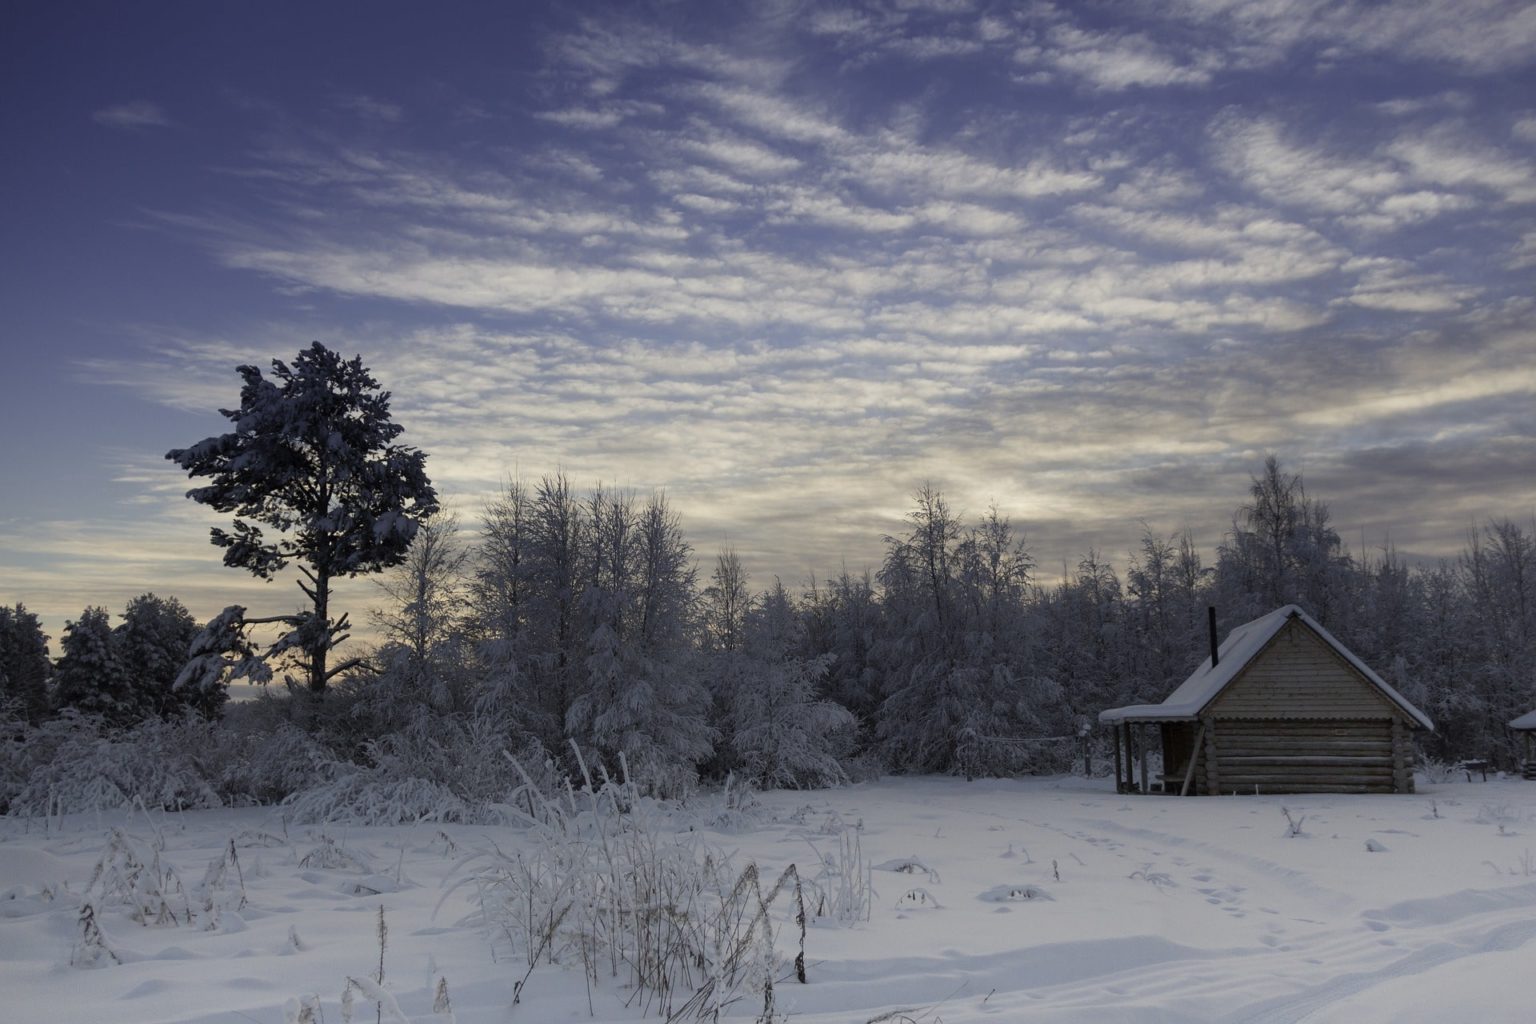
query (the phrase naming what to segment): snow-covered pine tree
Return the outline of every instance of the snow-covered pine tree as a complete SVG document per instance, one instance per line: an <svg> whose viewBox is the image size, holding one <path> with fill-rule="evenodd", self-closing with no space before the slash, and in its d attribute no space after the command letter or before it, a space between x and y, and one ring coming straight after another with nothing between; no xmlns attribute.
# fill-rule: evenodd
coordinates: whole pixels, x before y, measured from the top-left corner
<svg viewBox="0 0 1536 1024"><path fill-rule="evenodd" d="M821 696L818 690L833 656L804 656L804 626L797 608L779 580L772 589L761 595L746 616L744 650L729 653L728 672L720 678L727 706L733 767L759 785L775 787L815 787L840 784L848 779L839 758L853 745L856 721L848 710Z"/></svg>
<svg viewBox="0 0 1536 1024"><path fill-rule="evenodd" d="M12 702L17 712L28 721L37 722L48 712L48 683L51 672L47 636L43 633L39 618L18 602L14 607L0 606L0 702Z"/></svg>
<svg viewBox="0 0 1536 1024"><path fill-rule="evenodd" d="M266 652L271 658L292 652L310 692L321 695L333 677L356 664L330 665L329 652L348 635L348 616L333 617L330 603L333 580L379 571L403 561L421 520L437 509L436 495L425 474L425 454L395 441L404 429L390 419L389 397L356 356L348 361L316 341L289 364L274 359L271 380L256 366L237 367L243 382L239 408L220 411L236 428L165 456L193 476L212 480L187 492L190 499L235 516L232 532L218 527L211 530L211 542L224 549L224 563L268 580L295 561L303 578L297 583L311 604L307 610L260 621L279 622L289 628Z"/></svg>
<svg viewBox="0 0 1536 1024"><path fill-rule="evenodd" d="M190 646L200 630L190 612L175 597L162 599L151 592L130 600L113 635L113 642L137 703L147 713L170 719L191 708L206 717L216 715L227 698L227 689L222 685L207 688L176 688L175 683L190 657Z"/></svg>
<svg viewBox="0 0 1536 1024"><path fill-rule="evenodd" d="M881 695L881 672L876 656L883 627L883 608L869 571L856 576L845 569L820 586L813 583L802 612L807 631L806 652L809 657L824 654L833 656L822 689L828 698L848 709L858 720L860 732L856 747L867 746Z"/></svg>
<svg viewBox="0 0 1536 1024"><path fill-rule="evenodd" d="M128 724L142 717L144 709L140 706L132 689L130 677L115 649L110 618L105 608L87 607L78 619L67 623L61 641L62 654L56 666L54 704L57 709L74 709L84 714L100 715L113 724Z"/></svg>

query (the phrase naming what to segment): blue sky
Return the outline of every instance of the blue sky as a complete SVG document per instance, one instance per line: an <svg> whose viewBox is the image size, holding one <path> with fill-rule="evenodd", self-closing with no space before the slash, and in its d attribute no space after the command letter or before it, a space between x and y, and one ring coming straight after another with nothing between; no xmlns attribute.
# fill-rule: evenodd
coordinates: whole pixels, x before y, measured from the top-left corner
<svg viewBox="0 0 1536 1024"><path fill-rule="evenodd" d="M89 602L119 610L142 590L178 595L201 617L233 601L286 610L298 592L224 570L167 451L223 429L215 409L237 401L236 364L290 357L314 338L363 359L395 394L394 412L467 525L504 478L563 470L577 483L666 490L701 557L734 545L759 583L876 564L914 489L929 480L970 515L995 502L1024 532L1047 575L1093 546L1121 561L1146 524L1163 534L1188 525L1209 552L1267 451L1302 472L1355 552L1391 541L1410 557L1454 556L1469 529L1491 515L1530 521L1536 497L1536 6L1525 2L1324 3L1313 0L993 4L955 0L872 3L61 4L25 1L1 11L0 334L7 369L0 381L0 602L24 601L57 632Z"/></svg>

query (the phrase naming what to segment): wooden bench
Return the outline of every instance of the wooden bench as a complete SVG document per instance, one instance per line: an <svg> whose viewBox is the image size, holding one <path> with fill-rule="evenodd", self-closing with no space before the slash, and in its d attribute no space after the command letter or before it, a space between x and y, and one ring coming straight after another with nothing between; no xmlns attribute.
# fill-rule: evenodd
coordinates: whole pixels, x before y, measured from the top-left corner
<svg viewBox="0 0 1536 1024"><path fill-rule="evenodd" d="M1490 768L1490 761L1478 759L1461 760L1451 767L1455 770L1466 772L1468 782L1474 781L1472 777L1474 772L1481 774L1482 781L1486 782Z"/></svg>

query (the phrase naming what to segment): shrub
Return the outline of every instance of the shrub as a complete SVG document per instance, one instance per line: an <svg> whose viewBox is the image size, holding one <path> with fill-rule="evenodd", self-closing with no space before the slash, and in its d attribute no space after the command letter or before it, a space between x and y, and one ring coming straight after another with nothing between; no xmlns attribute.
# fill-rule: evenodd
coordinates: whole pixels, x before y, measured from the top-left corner
<svg viewBox="0 0 1536 1024"><path fill-rule="evenodd" d="M674 1019L714 1019L750 994L764 1021L772 1018L774 979L779 969L771 907L781 894L789 897L801 940L795 975L804 981L805 900L797 869L792 865L768 888L753 863L736 872L728 857L704 844L697 832L670 833L663 808L627 779L594 782L586 776L580 789L570 785L559 798L534 797L531 781L525 788L534 809L528 816L530 850L487 854L472 881L479 891L484 918L513 948L509 951L529 966L513 990L518 993L538 963L579 965L592 985L605 977L624 980L644 999L643 1011Z"/></svg>
<svg viewBox="0 0 1536 1024"><path fill-rule="evenodd" d="M196 716L170 722L151 717L128 729L111 729L100 716L67 712L28 731L25 755L31 764L24 783L9 803L9 813L30 816L123 809L137 805L168 810L222 806L222 799L210 783L201 758L218 745L209 733L214 727Z"/></svg>

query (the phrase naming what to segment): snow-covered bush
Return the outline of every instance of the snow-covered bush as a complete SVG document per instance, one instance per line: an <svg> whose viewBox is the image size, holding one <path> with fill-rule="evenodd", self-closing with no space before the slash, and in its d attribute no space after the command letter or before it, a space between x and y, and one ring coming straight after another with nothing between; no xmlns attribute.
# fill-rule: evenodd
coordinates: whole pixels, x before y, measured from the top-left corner
<svg viewBox="0 0 1536 1024"><path fill-rule="evenodd" d="M17 700L0 701L0 814L8 813L12 802L25 786L33 765L28 746L29 727L24 716L24 706Z"/></svg>
<svg viewBox="0 0 1536 1024"><path fill-rule="evenodd" d="M227 803L238 805L263 805L279 803L291 795L330 779L334 775L338 763L332 754L314 738L290 722L280 721L261 728L224 726L222 734L228 745L216 764L216 784Z"/></svg>
<svg viewBox="0 0 1536 1024"><path fill-rule="evenodd" d="M146 719L130 729L110 730L99 716L66 713L29 731L25 739L26 757L32 763L25 782L10 802L8 813L30 816L127 808L139 805L168 810L222 806L223 801L210 781L204 758L217 744L210 733L215 727L196 717L173 721Z"/></svg>
<svg viewBox="0 0 1536 1024"><path fill-rule="evenodd" d="M367 825L388 825L425 821L444 822L469 820L471 815L466 804L450 790L436 783L416 777L395 775L382 767L349 766L340 769L333 778L294 794L286 803L290 819L302 823L333 823Z"/></svg>
<svg viewBox="0 0 1536 1024"><path fill-rule="evenodd" d="M116 728L100 716L69 711L33 726L15 719L1 726L7 739L0 746L0 811L22 817L135 807L174 809L273 803L335 774L335 759L311 737L289 722L235 714L232 722L219 722L190 712L176 719L147 718L130 727Z"/></svg>
<svg viewBox="0 0 1536 1024"><path fill-rule="evenodd" d="M738 660L729 701L732 743L741 772L759 786L774 788L814 788L845 784L849 780L837 754L855 730L855 719L844 707L817 697L818 682L825 676L830 656L811 659L761 660L749 658Z"/></svg>
<svg viewBox="0 0 1536 1024"><path fill-rule="evenodd" d="M513 988L516 993L538 964L580 966L592 985L619 978L642 997L644 1011L672 1019L712 1020L749 994L770 1020L773 986L781 961L775 947L775 930L787 915L798 929L800 945L794 973L804 981L805 894L793 865L768 887L753 863L738 871L728 856L706 845L696 831L677 833L669 826L665 808L627 780L608 780L596 786L588 775L579 791L571 785L560 798L538 798L529 824L531 850L489 854L474 878L486 923L514 947L506 952L527 964L527 972Z"/></svg>
<svg viewBox="0 0 1536 1024"><path fill-rule="evenodd" d="M391 824L421 821L454 822L505 822L507 804L524 781L508 751L509 738L499 730L496 719L475 715L436 715L422 711L401 731L382 736L365 744L363 763L334 762L323 779L294 793L287 803L295 820L308 823ZM536 754L537 750L523 749L520 754Z"/></svg>
<svg viewBox="0 0 1536 1024"><path fill-rule="evenodd" d="M1427 783L1436 784L1443 784L1453 780L1455 769L1453 764L1431 756L1422 756L1419 760L1418 767Z"/></svg>
<svg viewBox="0 0 1536 1024"><path fill-rule="evenodd" d="M195 916L189 892L173 866L162 862L160 856L161 844L136 839L120 828L114 828L82 894L82 899L98 911L109 909L120 910L130 919L140 925L173 926L192 923Z"/></svg>

